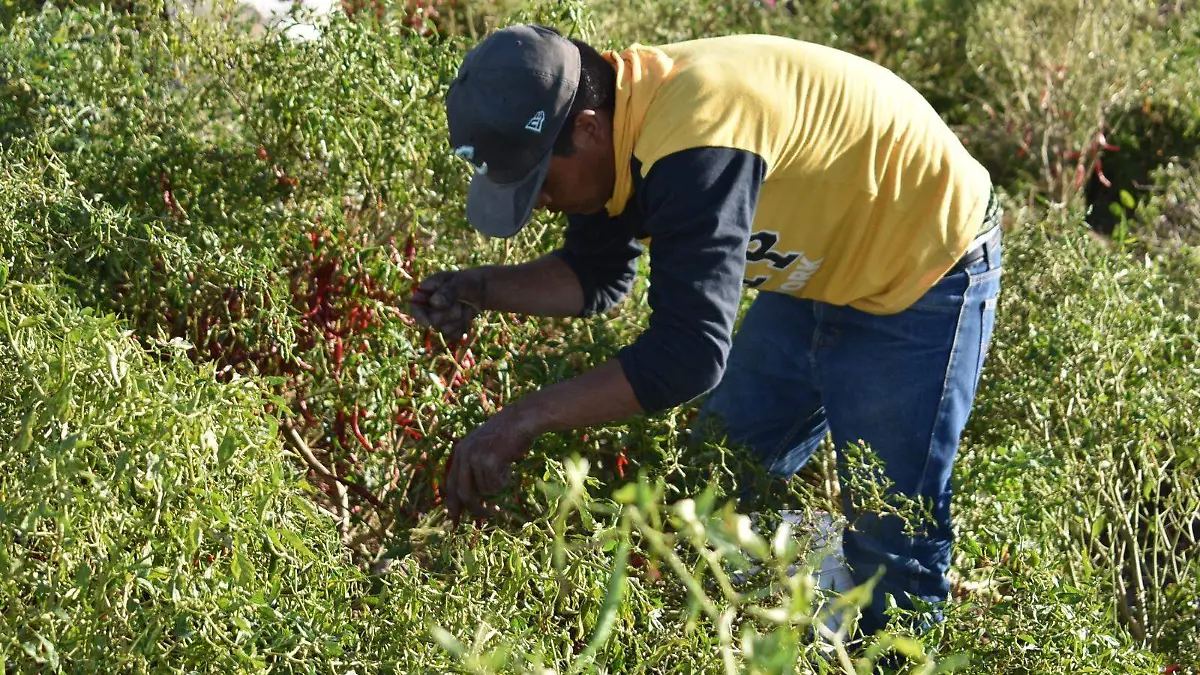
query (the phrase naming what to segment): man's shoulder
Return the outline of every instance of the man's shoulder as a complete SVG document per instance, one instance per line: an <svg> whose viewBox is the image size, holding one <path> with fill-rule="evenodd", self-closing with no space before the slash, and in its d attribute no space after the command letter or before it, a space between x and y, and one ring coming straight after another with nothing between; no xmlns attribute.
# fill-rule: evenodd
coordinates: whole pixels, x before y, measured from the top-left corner
<svg viewBox="0 0 1200 675"><path fill-rule="evenodd" d="M716 74L736 73L740 82L753 86L755 77L763 72L776 73L779 66L790 67L793 73L801 69L807 70L850 63L873 63L863 57L835 47L815 42L775 35L750 33L699 38L655 46L675 62L671 77L702 78Z"/></svg>
<svg viewBox="0 0 1200 675"><path fill-rule="evenodd" d="M761 144L773 135L770 129L795 110L798 93L792 79L782 73L788 70L787 62L795 57L788 52L798 41L762 35L741 35L694 40L667 45L662 49L674 62L671 74L657 90L648 108L633 151L647 172L663 157L689 149L710 146L744 150L770 158L771 153Z"/></svg>

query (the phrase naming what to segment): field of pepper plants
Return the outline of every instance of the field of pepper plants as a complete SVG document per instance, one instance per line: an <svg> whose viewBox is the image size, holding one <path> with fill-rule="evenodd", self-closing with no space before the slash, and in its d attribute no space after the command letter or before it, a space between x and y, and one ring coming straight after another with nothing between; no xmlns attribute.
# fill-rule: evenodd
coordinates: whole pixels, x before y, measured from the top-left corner
<svg viewBox="0 0 1200 675"><path fill-rule="evenodd" d="M659 1L349 0L316 22L315 37L296 40L235 6L0 0L0 657L6 673L820 672L1200 673L1200 196L1200 96L1193 85L1200 51L1200 7L1189 1L935 0ZM899 631L852 647L823 627L826 614L862 603L865 590L824 598L807 573L823 551L768 516L776 510L837 510L831 447L789 482L767 481L741 449L688 440L694 405L620 424L541 437L487 521L450 523L438 490L455 441L522 394L596 366L637 335L648 318L644 280L612 315L569 321L487 314L457 343L417 328L406 308L420 278L442 269L526 261L556 246L563 222L544 214L513 240L485 240L467 226L462 206L470 168L448 151L442 98L464 52L492 27L537 20L605 47L756 30L832 44L884 63L920 88L994 174L1006 207L1006 273L995 342L956 472L954 598L944 622L923 636ZM733 497L750 482L763 494L754 531ZM761 571L739 585L730 576L754 565Z"/></svg>

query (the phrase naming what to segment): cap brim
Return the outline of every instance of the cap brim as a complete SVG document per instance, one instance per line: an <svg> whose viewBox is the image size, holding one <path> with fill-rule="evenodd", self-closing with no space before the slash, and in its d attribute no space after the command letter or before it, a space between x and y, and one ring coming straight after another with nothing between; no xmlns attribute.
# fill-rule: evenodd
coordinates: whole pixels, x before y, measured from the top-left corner
<svg viewBox="0 0 1200 675"><path fill-rule="evenodd" d="M491 237L508 238L520 231L528 221L535 206L543 183L547 174L552 153L548 153L526 177L512 183L500 184L490 179L487 174L477 173L473 178L467 195L466 214L471 225L481 233Z"/></svg>

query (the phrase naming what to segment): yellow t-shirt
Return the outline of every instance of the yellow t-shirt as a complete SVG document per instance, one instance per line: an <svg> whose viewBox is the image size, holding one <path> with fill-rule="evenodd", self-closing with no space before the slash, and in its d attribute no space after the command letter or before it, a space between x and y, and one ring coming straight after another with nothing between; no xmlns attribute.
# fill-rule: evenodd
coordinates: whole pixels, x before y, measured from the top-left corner
<svg viewBox="0 0 1200 675"><path fill-rule="evenodd" d="M645 177L659 159L679 151L700 147L729 147L759 154L767 164L747 252L746 284L750 286L882 314L900 312L920 297L965 253L984 217L991 188L990 176L919 93L887 69L855 55L820 45L772 36L748 35L704 39L654 47L674 61L670 71L654 93L632 146ZM624 112L618 104L615 115L618 125Z"/></svg>

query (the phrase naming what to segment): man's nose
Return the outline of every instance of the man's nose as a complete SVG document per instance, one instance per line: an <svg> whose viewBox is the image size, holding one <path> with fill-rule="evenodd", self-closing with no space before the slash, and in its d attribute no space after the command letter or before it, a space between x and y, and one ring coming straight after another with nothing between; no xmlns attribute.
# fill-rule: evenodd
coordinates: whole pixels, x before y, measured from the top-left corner
<svg viewBox="0 0 1200 675"><path fill-rule="evenodd" d="M543 190L539 194L537 201L535 205L535 209L539 210L547 208L552 202L547 192Z"/></svg>

